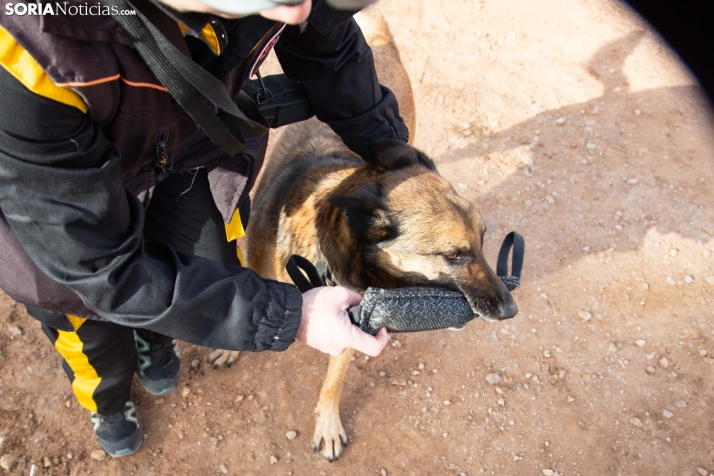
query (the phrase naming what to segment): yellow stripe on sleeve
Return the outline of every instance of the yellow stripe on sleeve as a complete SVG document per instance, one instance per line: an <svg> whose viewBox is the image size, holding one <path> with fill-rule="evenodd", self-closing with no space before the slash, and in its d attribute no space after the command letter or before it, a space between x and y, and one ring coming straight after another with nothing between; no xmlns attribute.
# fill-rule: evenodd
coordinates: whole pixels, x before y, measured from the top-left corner
<svg viewBox="0 0 714 476"><path fill-rule="evenodd" d="M6 30L0 26L0 65L25 86L29 90L36 94L61 103L78 108L82 113L87 113L87 106L79 95L70 89L56 85L26 50L20 46Z"/></svg>

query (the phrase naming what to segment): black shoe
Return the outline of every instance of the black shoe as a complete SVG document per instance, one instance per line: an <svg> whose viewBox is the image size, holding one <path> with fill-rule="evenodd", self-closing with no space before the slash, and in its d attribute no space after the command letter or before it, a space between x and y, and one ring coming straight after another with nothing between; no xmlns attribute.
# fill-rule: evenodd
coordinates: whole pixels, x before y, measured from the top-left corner
<svg viewBox="0 0 714 476"><path fill-rule="evenodd" d="M115 458L130 455L137 451L143 440L143 431L140 419L134 404L130 399L125 405L122 411L108 415L102 415L92 412L91 417L92 424L96 435L102 447L106 453Z"/></svg>
<svg viewBox="0 0 714 476"><path fill-rule="evenodd" d="M175 345L172 339L160 336L152 342L143 339L135 330L134 334L138 356L136 374L147 391L154 395L164 395L174 390L179 382L180 359Z"/></svg>

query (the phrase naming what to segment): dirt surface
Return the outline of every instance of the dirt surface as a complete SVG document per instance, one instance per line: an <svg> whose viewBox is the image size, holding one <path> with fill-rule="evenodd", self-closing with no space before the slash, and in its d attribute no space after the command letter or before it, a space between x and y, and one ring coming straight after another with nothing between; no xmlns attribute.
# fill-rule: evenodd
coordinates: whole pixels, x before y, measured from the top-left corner
<svg viewBox="0 0 714 476"><path fill-rule="evenodd" d="M331 464L310 449L314 406L328 359L300 344L281 354L243 354L232 368L215 370L205 363L206 349L180 344L183 362L181 389L158 399L136 386L134 392L148 438L137 455L118 460L93 460L89 454L97 448L87 412L79 407L60 368L60 359L33 320L4 295L0 301L0 453L20 456L12 471L26 476L35 464L37 475L222 475L380 475L601 475L706 475L714 471L714 304L714 219L711 182L714 170L714 127L705 102L693 80L659 39L622 5L609 0L457 0L434 3L384 0L382 5L415 88L418 123L416 145L434 157L441 173L480 210L488 226L485 249L492 264L502 237L514 228L525 236L528 248L522 288L514 292L521 311L515 319L498 324L475 320L462 331L398 335L378 359L357 356L347 375L341 415L351 443L340 460Z"/></svg>

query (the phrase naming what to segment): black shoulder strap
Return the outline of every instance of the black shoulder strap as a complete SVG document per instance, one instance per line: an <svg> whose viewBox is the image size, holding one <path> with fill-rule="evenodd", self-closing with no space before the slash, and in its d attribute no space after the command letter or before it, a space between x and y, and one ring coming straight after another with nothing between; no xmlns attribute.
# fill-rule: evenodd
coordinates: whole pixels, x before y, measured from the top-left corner
<svg viewBox="0 0 714 476"><path fill-rule="evenodd" d="M135 47L146 63L158 79L195 122L199 124L211 141L232 156L243 149L245 140L241 131L245 131L255 138L262 138L267 131L266 127L248 118L237 106L222 83L180 51L133 5L127 0L106 0L107 5L114 6L119 10L134 10L136 15L117 15L112 17L133 37ZM224 111L228 120L225 125L215 113L219 109ZM208 103L212 104L216 110L212 109Z"/></svg>

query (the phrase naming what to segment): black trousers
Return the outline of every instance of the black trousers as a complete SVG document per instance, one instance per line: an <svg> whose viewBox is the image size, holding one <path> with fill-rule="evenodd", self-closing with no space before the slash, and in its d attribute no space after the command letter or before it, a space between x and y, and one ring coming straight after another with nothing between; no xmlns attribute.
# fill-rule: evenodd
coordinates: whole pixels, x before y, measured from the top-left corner
<svg viewBox="0 0 714 476"><path fill-rule="evenodd" d="M135 346L134 329L103 321L97 321L61 313L28 307L28 314L42 322L42 329L63 358L63 366L79 403L88 410L106 415L120 411L130 396L131 383L136 366L137 355ZM206 172L202 169L169 176L157 185L145 215L144 239L165 243L177 251L184 252L231 264L239 264L235 242L227 242L225 225L211 195ZM148 343L171 339L147 330L136 329L137 333ZM242 225L247 226L248 200L240 206Z"/></svg>

